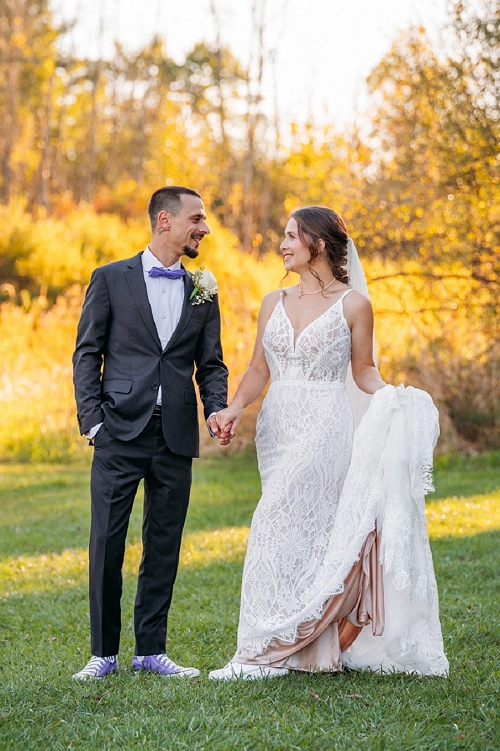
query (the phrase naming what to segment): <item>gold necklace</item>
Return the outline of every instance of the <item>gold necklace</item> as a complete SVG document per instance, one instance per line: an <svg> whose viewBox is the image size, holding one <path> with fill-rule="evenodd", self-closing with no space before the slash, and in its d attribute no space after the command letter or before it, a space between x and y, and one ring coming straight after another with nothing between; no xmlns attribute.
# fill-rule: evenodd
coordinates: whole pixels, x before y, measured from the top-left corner
<svg viewBox="0 0 500 751"><path fill-rule="evenodd" d="M300 280L297 285L299 290L299 299L303 296L318 294L325 291L326 290L331 286L333 285L336 280L335 277L328 285L324 287L319 290L312 292L303 292L300 285Z"/></svg>

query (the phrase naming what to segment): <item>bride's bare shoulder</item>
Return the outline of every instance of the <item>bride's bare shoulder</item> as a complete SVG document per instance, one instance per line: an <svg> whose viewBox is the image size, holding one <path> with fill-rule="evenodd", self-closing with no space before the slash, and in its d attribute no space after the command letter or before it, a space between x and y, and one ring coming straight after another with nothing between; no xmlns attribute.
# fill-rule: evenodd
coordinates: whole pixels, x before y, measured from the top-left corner
<svg viewBox="0 0 500 751"><path fill-rule="evenodd" d="M349 307L353 309L361 310L365 310L371 308L371 303L369 299L364 295L357 291L351 288L348 288L350 293L345 295L344 302L345 307Z"/></svg>
<svg viewBox="0 0 500 751"><path fill-rule="evenodd" d="M270 317L276 306L279 301L282 291L278 289L279 290L274 290L268 293L263 297L260 309L260 317L266 320Z"/></svg>
<svg viewBox="0 0 500 751"><path fill-rule="evenodd" d="M344 312L349 322L353 321L354 319L367 317L369 318L373 316L372 306L370 300L365 296L356 290L352 290L349 294L344 297L343 304Z"/></svg>
<svg viewBox="0 0 500 751"><path fill-rule="evenodd" d="M261 305L261 309L274 308L280 298L281 290L277 289L279 290L274 290L268 293L263 297Z"/></svg>
<svg viewBox="0 0 500 751"><path fill-rule="evenodd" d="M291 285L293 286L277 289L272 291L266 294L263 299L262 303L269 301L269 304L273 304L275 305L281 296L286 296L291 294L295 294L297 289L297 285Z"/></svg>

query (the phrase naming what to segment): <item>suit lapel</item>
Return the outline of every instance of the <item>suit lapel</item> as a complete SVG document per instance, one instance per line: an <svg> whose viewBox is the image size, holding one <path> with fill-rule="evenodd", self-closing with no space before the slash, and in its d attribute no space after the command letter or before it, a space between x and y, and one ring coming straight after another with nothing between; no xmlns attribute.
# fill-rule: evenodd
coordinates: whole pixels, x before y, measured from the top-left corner
<svg viewBox="0 0 500 751"><path fill-rule="evenodd" d="M166 346L164 352L168 351L178 338L187 325L191 317L193 310L193 305L191 300L189 299L194 288L194 285L191 273L187 271L183 279L184 285L184 298L183 307L179 321L171 337Z"/></svg>
<svg viewBox="0 0 500 751"><path fill-rule="evenodd" d="M154 340L157 346L161 351L161 344L154 321L147 294L141 257L142 257L142 252L129 260L125 273L126 279L134 301L147 328Z"/></svg>

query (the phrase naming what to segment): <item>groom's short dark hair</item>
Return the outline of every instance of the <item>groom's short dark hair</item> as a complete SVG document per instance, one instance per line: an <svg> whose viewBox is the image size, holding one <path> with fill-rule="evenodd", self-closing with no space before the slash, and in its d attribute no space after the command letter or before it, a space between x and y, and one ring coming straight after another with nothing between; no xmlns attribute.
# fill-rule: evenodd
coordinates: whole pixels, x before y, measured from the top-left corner
<svg viewBox="0 0 500 751"><path fill-rule="evenodd" d="M148 213L152 228L155 229L159 212L163 210L175 216L179 213L182 204L180 195L185 194L192 195L201 198L197 192L189 188L181 186L165 186L153 192L148 205Z"/></svg>

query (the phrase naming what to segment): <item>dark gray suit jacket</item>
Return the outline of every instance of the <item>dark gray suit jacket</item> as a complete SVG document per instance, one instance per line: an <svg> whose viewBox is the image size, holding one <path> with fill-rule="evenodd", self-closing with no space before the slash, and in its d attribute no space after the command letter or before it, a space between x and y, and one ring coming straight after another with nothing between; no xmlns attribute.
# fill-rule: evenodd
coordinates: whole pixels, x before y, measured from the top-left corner
<svg viewBox="0 0 500 751"><path fill-rule="evenodd" d="M181 282L184 286L184 304L179 323L163 352L148 300L140 252L133 258L99 267L93 272L84 303L78 329L76 347L73 359L75 392L80 430L83 435L100 422L104 422L109 433L115 438L126 441L133 439L146 427L156 403L158 388L162 387L162 416L163 432L168 447L173 453L194 457L199 455L199 435L196 394L192 378L196 364L196 378L206 417L226 406L227 392L227 369L223 362L220 338L220 316L217 295L209 302L193 305L189 298L195 286L188 271Z"/></svg>

